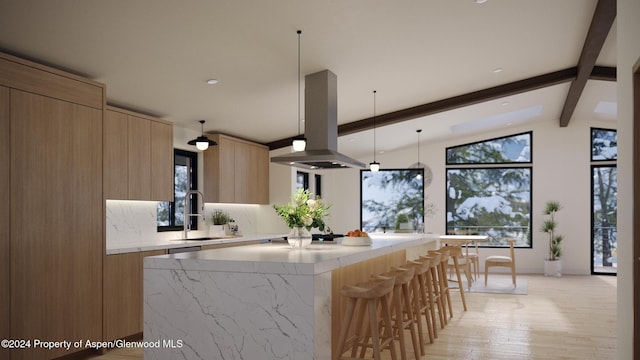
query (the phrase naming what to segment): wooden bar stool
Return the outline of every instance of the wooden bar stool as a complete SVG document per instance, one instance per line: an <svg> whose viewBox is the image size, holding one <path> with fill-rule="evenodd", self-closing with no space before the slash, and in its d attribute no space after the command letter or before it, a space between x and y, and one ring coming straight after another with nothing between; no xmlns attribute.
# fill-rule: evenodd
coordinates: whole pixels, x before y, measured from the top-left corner
<svg viewBox="0 0 640 360"><path fill-rule="evenodd" d="M426 267L427 265L427 270L422 278L422 284L421 284L426 292L426 303L422 306L428 305L428 315L426 312L424 316L429 316L430 319L426 322L431 326L429 330L430 339L430 343L435 342L431 338L435 339L438 337L437 332L437 323L438 319L436 315L436 307L438 306L437 301L435 297L433 285L432 274L433 262L432 257L426 256L422 256L417 260L422 262Z"/></svg>
<svg viewBox="0 0 640 360"><path fill-rule="evenodd" d="M390 351L392 360L397 359L392 331L393 327L388 299L394 288L395 278L389 277L380 277L369 282L345 287L341 290L341 295L348 298L347 309L344 317L334 358L339 360L356 359L358 347L362 347L363 351L367 349L368 343L367 329L370 329L370 336L372 340L373 359L380 360L380 351L387 347ZM355 324L354 335L347 339L350 328L353 323ZM358 302L359 308L355 321L352 321ZM347 349L351 349L351 357L343 356ZM378 319L377 305L381 308L381 319ZM368 312L368 322L365 316L365 312Z"/></svg>
<svg viewBox="0 0 640 360"><path fill-rule="evenodd" d="M442 330L447 323L446 308L441 295L440 288L440 282L438 278L438 270L440 263L441 255L438 253L432 253L428 256L420 256L420 259L426 259L430 261L430 266L429 277L426 278L428 295L431 301L432 322L434 331L434 337L438 338L435 313L435 309L437 306L439 323Z"/></svg>
<svg viewBox="0 0 640 360"><path fill-rule="evenodd" d="M448 310L449 314L449 318L453 318L453 310L451 301L450 290L448 282L447 271L447 266L450 256L450 252L445 246L437 250L432 250L428 251L429 254L433 254L437 253L441 255L439 266L437 266L437 274L439 283L440 291L440 296L441 296L446 318L446 311Z"/></svg>
<svg viewBox="0 0 640 360"><path fill-rule="evenodd" d="M417 336L416 323L416 319L413 312L413 305L411 291L412 282L415 274L415 268L393 268L391 271L381 274L382 277L391 277L395 278L395 282L391 300L392 312L392 319L395 320L394 325L394 332L399 340L400 344L401 360L407 360L406 347L406 342L404 334L405 329L409 330L416 359L419 359L420 353L419 342Z"/></svg>
<svg viewBox="0 0 640 360"><path fill-rule="evenodd" d="M424 337L421 316L424 315L430 343L434 344L434 338L432 320L430 309L430 302L427 290L425 277L429 276L430 261L425 259L419 259L414 261L410 261L404 266L408 268L412 267L416 270L412 284L413 291L412 296L414 314L417 324L419 339L421 346L421 355L425 356Z"/></svg>

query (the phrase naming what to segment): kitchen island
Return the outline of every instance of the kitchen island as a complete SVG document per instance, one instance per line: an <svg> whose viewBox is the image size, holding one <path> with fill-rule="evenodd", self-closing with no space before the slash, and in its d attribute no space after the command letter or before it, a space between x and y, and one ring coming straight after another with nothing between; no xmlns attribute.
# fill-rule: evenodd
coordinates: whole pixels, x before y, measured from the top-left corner
<svg viewBox="0 0 640 360"><path fill-rule="evenodd" d="M285 243L271 243L144 258L144 341L152 345L145 348L145 359L331 359L333 337L337 334L338 319L343 307L339 292L341 286L366 280L371 274L386 271L392 266L401 265L436 245L437 235L413 234L372 236L373 244L369 246L344 246L338 243L315 243L305 250L290 249Z"/></svg>

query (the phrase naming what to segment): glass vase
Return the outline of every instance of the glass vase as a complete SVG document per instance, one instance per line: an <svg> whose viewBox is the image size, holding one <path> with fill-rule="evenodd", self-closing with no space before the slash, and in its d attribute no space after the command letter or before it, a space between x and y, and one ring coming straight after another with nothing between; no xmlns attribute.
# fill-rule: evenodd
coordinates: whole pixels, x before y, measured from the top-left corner
<svg viewBox="0 0 640 360"><path fill-rule="evenodd" d="M312 236L310 232L304 227L293 227L287 237L288 243L291 248L300 249L308 247L312 241Z"/></svg>

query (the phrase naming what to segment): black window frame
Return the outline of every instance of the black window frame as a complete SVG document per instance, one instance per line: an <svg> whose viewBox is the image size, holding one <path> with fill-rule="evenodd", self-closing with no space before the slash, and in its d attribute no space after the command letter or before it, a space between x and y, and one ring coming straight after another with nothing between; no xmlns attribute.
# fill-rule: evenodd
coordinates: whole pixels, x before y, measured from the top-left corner
<svg viewBox="0 0 640 360"><path fill-rule="evenodd" d="M179 149L174 149L174 168L182 162L182 158L189 158L191 165L191 172L190 177L189 190L197 190L198 168L198 153ZM175 192L175 173L174 176L174 201L169 202L169 225L157 225L157 232L174 231L184 231L184 225L175 225L175 213L176 209L175 200L177 198ZM191 213L197 213L200 206L198 203L199 199L194 193L190 197L190 201ZM189 218L191 230L198 230L198 222L196 217Z"/></svg>
<svg viewBox="0 0 640 360"><path fill-rule="evenodd" d="M373 230L369 230L369 225L363 223L363 209L365 200L363 194L363 181L365 173L374 173L368 169L360 169L360 228L364 231L376 231L376 229L381 228L386 234L387 230L394 232L395 230L395 224L387 223L377 226L375 226ZM421 205L422 203L421 215L418 221L418 225L422 229L411 229L411 232L419 232L424 230L424 209L426 196L425 192L426 188L424 184L424 180L421 181L422 187L420 193L422 200ZM424 179L424 168L391 168L389 169L380 169L377 173L405 171L411 173L417 173L421 179Z"/></svg>
<svg viewBox="0 0 640 360"><path fill-rule="evenodd" d="M591 222L590 227L591 231L590 246L590 270L592 275L596 275L617 276L617 266L615 271L604 271L605 268L604 259L601 267L603 270L598 271L594 265L595 241L597 234L596 226L597 220L594 215L594 197L595 193L594 172L598 169L609 168L616 169L616 180L617 178L617 149L616 152L616 157L612 159L594 159L593 153L594 143L594 131L601 131L614 132L616 135L616 145L617 143L617 130L613 129L596 127L590 127L590 159L591 163L590 170L590 218ZM616 244L614 248L617 250L617 221L614 225L615 230ZM616 213L617 211L617 200L616 202Z"/></svg>
<svg viewBox="0 0 640 360"><path fill-rule="evenodd" d="M447 166L477 165L500 165L523 164L533 164L533 131L528 131L519 133L482 140L448 147L445 148L445 162ZM505 139L513 137L521 136L522 135L529 135L529 154L530 156L528 161L516 161L494 162L451 162L449 159L449 152L457 148L466 147L478 144L490 142L498 140Z"/></svg>
<svg viewBox="0 0 640 360"><path fill-rule="evenodd" d="M449 170L467 170L471 169L475 170L492 169L529 169L529 229L527 233L528 246L516 246L523 249L533 248L533 238L532 234L533 228L533 176L533 131L526 131L519 133L496 137L448 147L445 148L445 194L445 202L446 212L444 220L445 233L450 234L449 228L448 213L450 198L448 194L449 174ZM477 144L486 143L498 140L521 136L524 135L529 135L529 160L527 161L482 162L484 161L456 162L450 161L450 151L458 148L471 146ZM509 244L497 245L490 245L479 243L478 246L485 248L506 248Z"/></svg>

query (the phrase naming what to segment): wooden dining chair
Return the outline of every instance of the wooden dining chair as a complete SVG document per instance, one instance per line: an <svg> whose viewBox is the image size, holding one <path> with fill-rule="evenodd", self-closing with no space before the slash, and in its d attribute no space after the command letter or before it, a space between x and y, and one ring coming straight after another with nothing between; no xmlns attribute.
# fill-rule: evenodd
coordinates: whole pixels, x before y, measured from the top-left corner
<svg viewBox="0 0 640 360"><path fill-rule="evenodd" d="M465 249L464 255L470 265L473 269L472 274L473 274L475 279L478 280L479 276L479 266L480 268L479 259L479 255L478 242L474 240L475 248L475 252L473 251L469 252L469 246L470 244L468 243L464 245Z"/></svg>
<svg viewBox="0 0 640 360"><path fill-rule="evenodd" d="M516 284L516 277L515 258L515 254L514 247L515 239L508 239L510 247L510 256L502 256L496 255L488 256L485 260L485 288L487 285L488 273L489 267L508 267L511 269L512 281L515 288Z"/></svg>

